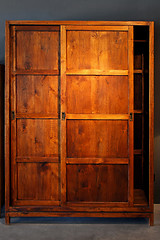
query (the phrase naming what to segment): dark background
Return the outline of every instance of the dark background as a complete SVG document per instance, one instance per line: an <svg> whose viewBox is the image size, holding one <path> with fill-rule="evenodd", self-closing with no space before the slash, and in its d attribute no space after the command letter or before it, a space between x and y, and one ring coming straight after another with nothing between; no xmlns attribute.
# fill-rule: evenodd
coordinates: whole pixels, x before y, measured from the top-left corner
<svg viewBox="0 0 160 240"><path fill-rule="evenodd" d="M155 194L155 203L160 203L160 100L160 32L160 0L91 0L4 0L0 0L0 64L5 64L5 21L8 20L97 20L107 21L122 20L136 20L155 21L155 133L154 152L155 184L154 190Z"/></svg>

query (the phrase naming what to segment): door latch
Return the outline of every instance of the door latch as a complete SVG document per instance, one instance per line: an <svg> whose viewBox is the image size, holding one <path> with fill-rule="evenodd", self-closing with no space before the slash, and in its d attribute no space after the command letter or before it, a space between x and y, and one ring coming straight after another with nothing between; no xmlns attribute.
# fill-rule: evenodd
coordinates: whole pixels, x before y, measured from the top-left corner
<svg viewBox="0 0 160 240"><path fill-rule="evenodd" d="M133 121L133 113L130 113L130 121Z"/></svg>
<svg viewBox="0 0 160 240"><path fill-rule="evenodd" d="M11 120L14 120L15 118L15 112L13 110L11 113Z"/></svg>
<svg viewBox="0 0 160 240"><path fill-rule="evenodd" d="M62 120L65 120L65 112L62 112Z"/></svg>

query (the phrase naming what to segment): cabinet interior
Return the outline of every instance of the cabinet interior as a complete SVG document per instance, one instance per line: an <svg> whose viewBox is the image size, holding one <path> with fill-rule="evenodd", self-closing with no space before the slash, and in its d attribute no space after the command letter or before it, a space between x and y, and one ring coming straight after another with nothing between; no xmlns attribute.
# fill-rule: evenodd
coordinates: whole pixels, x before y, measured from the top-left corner
<svg viewBox="0 0 160 240"><path fill-rule="evenodd" d="M148 205L149 198L149 194L148 190L149 188L149 26L135 26L134 29L134 204L143 205Z"/></svg>

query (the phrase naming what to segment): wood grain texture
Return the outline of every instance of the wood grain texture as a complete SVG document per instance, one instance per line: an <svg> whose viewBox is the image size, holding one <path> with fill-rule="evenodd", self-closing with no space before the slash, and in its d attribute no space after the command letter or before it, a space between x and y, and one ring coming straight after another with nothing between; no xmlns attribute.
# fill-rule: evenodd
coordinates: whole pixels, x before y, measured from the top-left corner
<svg viewBox="0 0 160 240"><path fill-rule="evenodd" d="M5 42L5 211L8 211L8 209L10 205L10 195L11 197L10 190L10 148L10 106L10 64L11 59L10 50L11 52L10 45L10 27L8 22L6 22L5 35L6 35ZM7 216L6 215L6 220L8 220Z"/></svg>
<svg viewBox="0 0 160 240"><path fill-rule="evenodd" d="M59 33L57 32L30 31L24 31L26 30L22 31L17 31L17 57L16 61L18 70L58 70L59 66L58 65L59 43Z"/></svg>
<svg viewBox="0 0 160 240"><path fill-rule="evenodd" d="M91 120L91 119L94 120L128 120L130 118L129 114L93 114L95 113L91 114L68 114L67 112L66 117L66 119L71 119L69 120L73 119L78 120L78 119Z"/></svg>
<svg viewBox="0 0 160 240"><path fill-rule="evenodd" d="M128 199L128 165L67 165L67 201L81 201L113 202L126 202Z"/></svg>
<svg viewBox="0 0 160 240"><path fill-rule="evenodd" d="M149 35L149 203L151 208L153 209L155 207L153 206L154 200L154 22L150 22ZM150 224L153 225L153 216L152 214L150 220L151 218Z"/></svg>
<svg viewBox="0 0 160 240"><path fill-rule="evenodd" d="M95 69L108 70L127 70L128 68L127 45L128 47L127 40L127 32L97 31L67 31L67 70Z"/></svg>
<svg viewBox="0 0 160 240"><path fill-rule="evenodd" d="M67 109L67 113L81 113L85 114L85 113L108 114L128 114L128 77L124 76L67 76L66 101Z"/></svg>
<svg viewBox="0 0 160 240"><path fill-rule="evenodd" d="M59 168L58 170L59 166L57 163L49 163L46 162L42 163L18 163L18 194L17 199L20 200L47 200L58 201L60 197L59 194L59 174L58 176ZM28 204L30 204L29 201Z"/></svg>
<svg viewBox="0 0 160 240"><path fill-rule="evenodd" d="M5 145L6 159L6 223L10 222L10 217L19 216L90 216L149 217L151 225L153 222L153 139L150 140L150 196L150 205L138 194L133 189L134 180L133 175L133 133L134 119L130 122L130 113L134 112L133 103L134 97L133 92L134 84L133 73L142 74L142 70L138 67L134 71L133 38L133 26L143 26L150 30L150 66L149 70L150 82L150 136L153 138L153 22L135 22L57 21L8 21L6 31L6 65L6 141ZM11 138L13 146L14 138L17 142L17 152L15 157L9 151ZM15 110L15 119L11 121L9 109ZM62 112L66 112L66 119L62 120ZM14 131L10 131L10 124L14 125ZM141 41L134 44L148 44ZM45 84L41 81L45 77ZM14 99L17 93L17 101ZM142 111L137 107L136 111ZM54 89L54 93L50 88Z"/></svg>
<svg viewBox="0 0 160 240"><path fill-rule="evenodd" d="M69 164L128 164L128 158L66 158L66 163Z"/></svg>
<svg viewBox="0 0 160 240"><path fill-rule="evenodd" d="M60 71L61 85L60 89L61 95L60 105L61 113L61 117L60 136L60 147L61 165L61 203L62 207L65 203L66 201L66 119L62 119L62 113L66 114L66 28L65 26L61 26L60 29L60 39L61 43L60 50L60 55L61 67Z"/></svg>
<svg viewBox="0 0 160 240"><path fill-rule="evenodd" d="M58 156L58 120L36 119L18 119L17 122L17 156L22 157L30 156L50 157L54 156Z"/></svg>
<svg viewBox="0 0 160 240"><path fill-rule="evenodd" d="M109 121L101 120L67 120L67 157L111 157L116 158L121 157L123 158L128 157L128 122L124 120L125 121L115 121L117 120L112 121L108 120Z"/></svg>
<svg viewBox="0 0 160 240"><path fill-rule="evenodd" d="M24 113L45 114L52 114L52 116L57 117L58 117L59 112L58 111L58 80L58 76L33 76L19 75L21 76L17 76L16 82L17 90L17 113Z"/></svg>
<svg viewBox="0 0 160 240"><path fill-rule="evenodd" d="M6 24L11 25L28 25L32 26L37 25L37 26L41 25L41 26L45 25L49 27L50 27L50 25L70 25L91 25L95 26L99 25L106 26L134 26L132 25L139 26L140 25L145 26L151 25L149 24L153 22L151 21L42 21L24 20L9 20L11 21L6 21Z"/></svg>
<svg viewBox="0 0 160 240"><path fill-rule="evenodd" d="M133 74L134 64L134 60L133 41L134 38L133 33L133 27L131 26L129 26L128 37L128 60L129 76L128 74L129 80L129 114L130 112L133 116L133 119L130 119L129 124L129 159L130 157L129 162L129 205L132 206L133 206L134 191L134 117L133 113L134 107L134 78Z"/></svg>
<svg viewBox="0 0 160 240"><path fill-rule="evenodd" d="M1 208L4 202L4 80L5 70L4 65L0 65L0 217L1 215Z"/></svg>

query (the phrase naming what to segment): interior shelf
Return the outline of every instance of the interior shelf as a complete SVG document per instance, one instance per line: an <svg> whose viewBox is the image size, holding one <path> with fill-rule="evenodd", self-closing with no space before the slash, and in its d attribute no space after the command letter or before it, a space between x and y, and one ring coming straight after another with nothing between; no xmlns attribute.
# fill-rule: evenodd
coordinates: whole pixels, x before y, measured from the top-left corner
<svg viewBox="0 0 160 240"><path fill-rule="evenodd" d="M145 40L134 40L135 43L147 43L149 41Z"/></svg>
<svg viewBox="0 0 160 240"><path fill-rule="evenodd" d="M143 70L142 72L142 69L134 69L134 73L142 74Z"/></svg>
<svg viewBox="0 0 160 240"><path fill-rule="evenodd" d="M147 206L148 204L148 202L144 192L144 190L140 189L134 189L134 205L136 205Z"/></svg>
<svg viewBox="0 0 160 240"><path fill-rule="evenodd" d="M134 113L142 114L144 112L141 110L134 110Z"/></svg>
<svg viewBox="0 0 160 240"><path fill-rule="evenodd" d="M142 149L135 149L134 152L135 155L141 155L142 153Z"/></svg>

